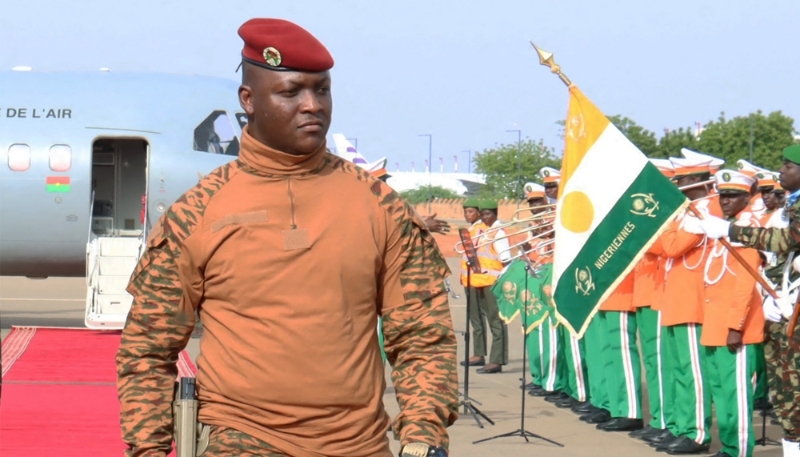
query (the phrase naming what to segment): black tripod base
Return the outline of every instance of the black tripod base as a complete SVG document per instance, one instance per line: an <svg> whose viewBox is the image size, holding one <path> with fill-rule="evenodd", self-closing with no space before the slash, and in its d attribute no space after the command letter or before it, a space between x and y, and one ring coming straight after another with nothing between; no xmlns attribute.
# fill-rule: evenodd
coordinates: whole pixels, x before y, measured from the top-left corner
<svg viewBox="0 0 800 457"><path fill-rule="evenodd" d="M496 424L487 416L483 413L469 401L460 401L459 406L464 406L464 413L470 412L480 428L484 428L483 424L478 416L483 417L486 421L492 425Z"/></svg>
<svg viewBox="0 0 800 457"><path fill-rule="evenodd" d="M762 446L782 446L782 443L775 440L771 439L766 436L766 423L768 415L768 410L761 410L760 414L762 417L762 438L755 440L755 445Z"/></svg>
<svg viewBox="0 0 800 457"><path fill-rule="evenodd" d="M767 437L762 438L755 441L755 444L759 446L782 446L782 443L779 442Z"/></svg>
<svg viewBox="0 0 800 457"><path fill-rule="evenodd" d="M529 437L539 439L550 443L560 447L564 447L564 445L549 439L525 430L523 429L517 429L515 431L479 440L472 442L475 444L495 439L507 437L519 436L524 438L526 442L530 442Z"/></svg>

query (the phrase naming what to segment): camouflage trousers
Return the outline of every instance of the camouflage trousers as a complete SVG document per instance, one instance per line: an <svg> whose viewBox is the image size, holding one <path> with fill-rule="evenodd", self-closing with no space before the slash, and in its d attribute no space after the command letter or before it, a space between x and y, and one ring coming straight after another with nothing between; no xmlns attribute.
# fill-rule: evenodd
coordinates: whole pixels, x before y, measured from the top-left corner
<svg viewBox="0 0 800 457"><path fill-rule="evenodd" d="M216 426L212 426L210 435L209 444L202 457L288 457L267 443L251 436L233 429L220 427Z"/></svg>
<svg viewBox="0 0 800 457"><path fill-rule="evenodd" d="M780 418L784 436L787 441L800 441L800 400L800 326L796 327L792 339L787 336L788 323L784 320L778 325L781 331L773 331L774 324L770 324L769 332L772 338L777 340L773 346L776 350L777 363L775 378L779 384L776 389L776 397L775 406Z"/></svg>
<svg viewBox="0 0 800 457"><path fill-rule="evenodd" d="M770 401L777 403L777 398L780 393L779 390L782 384L777 374L779 369L780 362L779 353L779 346L783 333L783 324L767 321L765 330L764 353L766 361L766 370L768 385L769 396Z"/></svg>

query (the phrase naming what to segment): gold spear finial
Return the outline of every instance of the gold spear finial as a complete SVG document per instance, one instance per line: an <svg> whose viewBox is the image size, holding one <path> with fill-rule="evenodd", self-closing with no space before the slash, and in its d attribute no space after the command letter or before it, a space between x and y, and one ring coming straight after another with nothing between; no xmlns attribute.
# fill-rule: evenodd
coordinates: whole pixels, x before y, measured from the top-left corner
<svg viewBox="0 0 800 457"><path fill-rule="evenodd" d="M554 61L553 54L549 52L543 50L538 47L531 41L530 42L534 48L539 56L540 64L546 66L550 68L552 73L555 73L568 87L572 85L572 83L567 76L562 73L560 65L556 64Z"/></svg>

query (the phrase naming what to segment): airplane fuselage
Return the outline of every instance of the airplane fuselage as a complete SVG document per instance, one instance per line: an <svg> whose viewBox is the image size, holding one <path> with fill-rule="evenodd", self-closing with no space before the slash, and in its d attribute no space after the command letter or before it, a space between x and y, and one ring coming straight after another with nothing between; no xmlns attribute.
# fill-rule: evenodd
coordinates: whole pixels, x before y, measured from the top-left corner
<svg viewBox="0 0 800 457"><path fill-rule="evenodd" d="M237 156L243 116L237 100L237 82L230 80L193 76L99 72L93 73L39 73L34 72L0 72L0 275L37 277L58 276L84 276L86 272L87 244L92 234L107 236L135 236L145 232L179 196L195 184L200 177Z"/></svg>

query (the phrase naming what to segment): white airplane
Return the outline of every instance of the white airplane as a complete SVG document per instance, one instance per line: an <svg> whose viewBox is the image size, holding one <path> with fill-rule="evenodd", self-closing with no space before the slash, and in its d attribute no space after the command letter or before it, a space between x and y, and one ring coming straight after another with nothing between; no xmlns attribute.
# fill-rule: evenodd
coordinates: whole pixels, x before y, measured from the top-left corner
<svg viewBox="0 0 800 457"><path fill-rule="evenodd" d="M384 157L374 162L370 163L365 158L346 138L344 134L332 134L337 155L357 165L376 176L386 174L387 157Z"/></svg>
<svg viewBox="0 0 800 457"><path fill-rule="evenodd" d="M87 290L85 323L89 328L122 328L133 298L124 290L144 247L144 241L153 224L178 197L197 183L200 177L238 157L240 133L247 120L238 102L236 81L216 78L145 73L120 73L104 71L85 73L54 73L24 70L0 72L0 275L36 277L87 277Z"/></svg>
<svg viewBox="0 0 800 457"><path fill-rule="evenodd" d="M454 173L402 172L396 172L388 173L386 169L387 159L385 157L370 163L346 138L343 134L333 134L336 154L368 171L377 177L389 174L387 184L395 190L401 192L431 185L445 188L462 195L468 191L467 185L472 186L477 190L477 186L485 184L485 178L481 175L470 173Z"/></svg>

